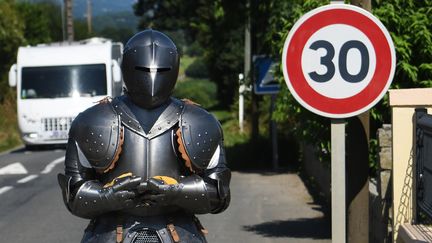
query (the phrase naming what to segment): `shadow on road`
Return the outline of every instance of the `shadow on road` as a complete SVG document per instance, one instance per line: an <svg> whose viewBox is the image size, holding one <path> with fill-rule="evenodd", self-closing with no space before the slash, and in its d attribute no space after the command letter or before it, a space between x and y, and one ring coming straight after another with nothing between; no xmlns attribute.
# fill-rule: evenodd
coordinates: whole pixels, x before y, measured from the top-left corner
<svg viewBox="0 0 432 243"><path fill-rule="evenodd" d="M324 239L331 239L331 233L330 225L326 218L300 218L298 219L282 221L284 220L277 220L254 225L249 225L243 226L244 230L267 237L282 237L301 238Z"/></svg>

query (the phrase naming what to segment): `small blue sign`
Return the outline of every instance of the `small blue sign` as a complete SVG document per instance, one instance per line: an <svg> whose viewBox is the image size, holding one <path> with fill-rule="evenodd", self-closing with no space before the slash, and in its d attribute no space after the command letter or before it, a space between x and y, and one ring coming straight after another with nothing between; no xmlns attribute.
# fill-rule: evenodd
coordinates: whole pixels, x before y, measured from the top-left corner
<svg viewBox="0 0 432 243"><path fill-rule="evenodd" d="M279 92L280 88L279 83L275 80L274 75L274 71L277 64L271 58L267 57L258 57L254 59L254 64L257 71L257 76L255 80L254 87L254 92L259 95L270 94L275 94Z"/></svg>

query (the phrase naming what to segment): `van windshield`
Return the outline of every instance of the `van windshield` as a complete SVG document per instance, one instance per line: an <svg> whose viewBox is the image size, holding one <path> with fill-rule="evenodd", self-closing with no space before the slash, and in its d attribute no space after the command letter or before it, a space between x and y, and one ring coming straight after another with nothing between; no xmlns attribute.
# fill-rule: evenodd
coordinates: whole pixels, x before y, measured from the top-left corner
<svg viewBox="0 0 432 243"><path fill-rule="evenodd" d="M107 95L106 69L104 64L91 64L89 65L54 66L38 67L23 67L22 72L21 99L27 99L49 98L72 97L87 97Z"/></svg>

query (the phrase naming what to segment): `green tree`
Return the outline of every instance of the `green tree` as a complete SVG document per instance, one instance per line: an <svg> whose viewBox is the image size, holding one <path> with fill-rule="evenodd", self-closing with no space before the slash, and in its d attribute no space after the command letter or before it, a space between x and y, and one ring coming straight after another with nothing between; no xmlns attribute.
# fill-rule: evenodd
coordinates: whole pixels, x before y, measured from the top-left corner
<svg viewBox="0 0 432 243"><path fill-rule="evenodd" d="M25 41L24 36L24 23L20 18L14 6L13 1L0 1L0 43L2 43L0 46L0 56L3 58L0 58L0 95L5 93L8 87L6 79L6 75L11 65L15 61L16 57L17 48Z"/></svg>
<svg viewBox="0 0 432 243"><path fill-rule="evenodd" d="M20 2L16 3L16 7L21 19L23 19L24 23L24 37L27 41L27 44L33 45L41 43L47 43L62 40L62 34L61 7L57 4L51 1L43 1L36 3L24 2Z"/></svg>

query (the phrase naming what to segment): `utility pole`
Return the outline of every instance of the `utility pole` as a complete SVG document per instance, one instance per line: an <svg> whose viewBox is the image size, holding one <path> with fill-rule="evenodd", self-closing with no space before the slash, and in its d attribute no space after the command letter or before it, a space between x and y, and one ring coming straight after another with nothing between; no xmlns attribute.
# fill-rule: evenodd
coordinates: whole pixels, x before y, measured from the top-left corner
<svg viewBox="0 0 432 243"><path fill-rule="evenodd" d="M92 11L91 0L87 0L87 20L88 30L88 34L91 34L92 32Z"/></svg>
<svg viewBox="0 0 432 243"><path fill-rule="evenodd" d="M349 120L347 131L347 137L351 138L349 143L347 145L346 175L347 187L346 199L347 215L347 239L349 243L365 242L369 242L369 158L370 118L370 112L368 111ZM351 0L351 4L363 8L371 13L371 0Z"/></svg>
<svg viewBox="0 0 432 243"><path fill-rule="evenodd" d="M73 15L72 11L73 7L73 0L63 0L65 1L66 19L67 38L67 39L69 43L73 42L74 38L74 32L73 19Z"/></svg>

